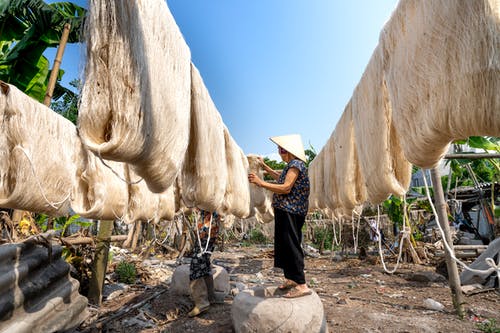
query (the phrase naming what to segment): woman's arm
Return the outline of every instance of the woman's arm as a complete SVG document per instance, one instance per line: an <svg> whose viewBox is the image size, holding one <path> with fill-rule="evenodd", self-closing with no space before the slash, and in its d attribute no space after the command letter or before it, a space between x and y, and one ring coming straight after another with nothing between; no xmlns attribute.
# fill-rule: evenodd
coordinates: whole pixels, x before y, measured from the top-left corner
<svg viewBox="0 0 500 333"><path fill-rule="evenodd" d="M274 170L265 163L262 157L259 157L258 159L261 165L264 169L274 180L278 181L280 174L280 172Z"/></svg>
<svg viewBox="0 0 500 333"><path fill-rule="evenodd" d="M295 167L291 167L288 171L286 175L285 180L283 184L275 184L264 181L251 172L248 176L249 181L257 186L262 187L271 191L278 194L286 194L290 193L291 189L292 189L294 184L297 179L299 174L299 170Z"/></svg>

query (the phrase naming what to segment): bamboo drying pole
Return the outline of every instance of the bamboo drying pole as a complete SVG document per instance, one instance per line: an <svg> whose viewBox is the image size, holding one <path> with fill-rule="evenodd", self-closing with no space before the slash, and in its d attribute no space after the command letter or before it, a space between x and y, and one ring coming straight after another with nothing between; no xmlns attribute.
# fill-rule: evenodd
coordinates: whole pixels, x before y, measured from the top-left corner
<svg viewBox="0 0 500 333"><path fill-rule="evenodd" d="M65 23L64 27L59 45L57 51L56 56L50 76L46 92L44 99L43 104L47 106L51 106L50 105L58 75L60 66L69 35L71 27L70 23Z"/></svg>
<svg viewBox="0 0 500 333"><path fill-rule="evenodd" d="M482 153L458 154L454 153L456 154L448 154L444 156L444 159L475 159L494 158L500 158L500 154L498 153Z"/></svg>

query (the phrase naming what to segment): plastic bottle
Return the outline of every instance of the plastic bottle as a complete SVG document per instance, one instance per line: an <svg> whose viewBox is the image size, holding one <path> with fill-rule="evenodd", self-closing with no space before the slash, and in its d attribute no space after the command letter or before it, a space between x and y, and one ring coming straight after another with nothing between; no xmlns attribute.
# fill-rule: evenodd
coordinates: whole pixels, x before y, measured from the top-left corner
<svg viewBox="0 0 500 333"><path fill-rule="evenodd" d="M440 311L444 310L444 305L430 298L428 298L423 301L424 308L425 307L431 310Z"/></svg>

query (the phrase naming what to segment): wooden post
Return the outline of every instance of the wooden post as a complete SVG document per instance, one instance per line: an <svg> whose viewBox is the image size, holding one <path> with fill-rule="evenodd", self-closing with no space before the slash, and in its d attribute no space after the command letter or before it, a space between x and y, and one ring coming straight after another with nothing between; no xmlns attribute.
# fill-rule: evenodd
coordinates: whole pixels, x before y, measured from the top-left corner
<svg viewBox="0 0 500 333"><path fill-rule="evenodd" d="M139 220L135 222L134 233L132 239L132 241L130 247L131 251L134 251L136 248L137 247L139 238L142 232L142 222L143 221Z"/></svg>
<svg viewBox="0 0 500 333"><path fill-rule="evenodd" d="M69 36L71 25L67 22L64 27L59 45L57 51L56 56L51 73L50 75L46 93L44 98L43 105L50 106L51 101L54 88L57 81L60 66L64 52L65 47Z"/></svg>
<svg viewBox="0 0 500 333"><path fill-rule="evenodd" d="M454 251L452 238L451 238L445 199L441 182L438 171L435 167L431 171L431 176L433 184L434 192L435 205L440 225L444 232L445 238L450 247L451 251ZM451 290L453 303L459 317L463 317L465 313L463 305L464 303L458 271L456 263L453 259L451 253L445 248L445 258L447 267L449 284Z"/></svg>
<svg viewBox="0 0 500 333"><path fill-rule="evenodd" d="M89 284L89 289L88 298L90 302L100 307L102 300L102 294L107 267L111 235L113 228L113 220L102 220L99 224L99 229L97 237L98 243L97 241L94 259L92 265L92 275Z"/></svg>

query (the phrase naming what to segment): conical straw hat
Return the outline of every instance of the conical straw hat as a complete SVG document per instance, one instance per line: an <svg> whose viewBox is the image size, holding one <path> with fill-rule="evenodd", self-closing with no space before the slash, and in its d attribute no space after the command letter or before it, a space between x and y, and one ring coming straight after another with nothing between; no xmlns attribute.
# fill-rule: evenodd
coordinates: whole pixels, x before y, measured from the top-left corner
<svg viewBox="0 0 500 333"><path fill-rule="evenodd" d="M272 141L298 158L303 161L306 162L307 159L304 150L303 144L301 138L300 134L293 134L291 135L287 135L271 137L270 140Z"/></svg>

